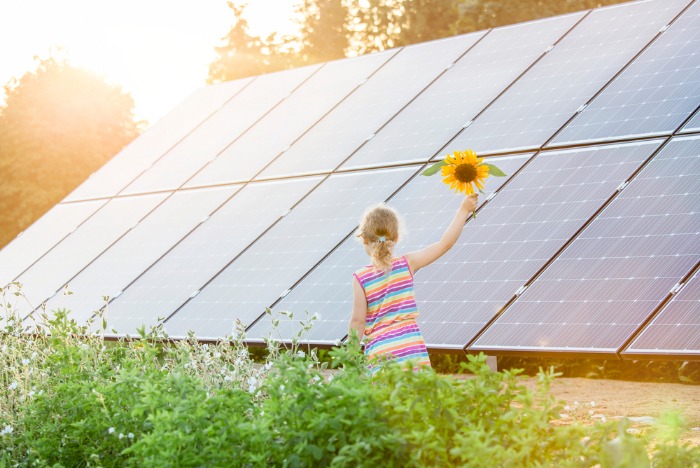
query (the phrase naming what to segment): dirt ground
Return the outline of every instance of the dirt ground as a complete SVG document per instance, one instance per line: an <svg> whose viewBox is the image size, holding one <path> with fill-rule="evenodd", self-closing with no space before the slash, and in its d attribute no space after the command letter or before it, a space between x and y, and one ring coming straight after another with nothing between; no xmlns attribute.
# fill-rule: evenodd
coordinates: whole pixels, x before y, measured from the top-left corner
<svg viewBox="0 0 700 468"><path fill-rule="evenodd" d="M632 422L631 427L643 431L664 413L670 410L678 410L685 416L691 429L683 434L682 440L700 446L700 385L689 385L666 383L656 383L578 378L556 378L552 386L552 392L557 398L566 402L568 409L564 410L565 419L577 415L579 420L592 421L604 418L611 420L622 417L629 417ZM536 382L536 377L523 377L523 384L534 389Z"/></svg>

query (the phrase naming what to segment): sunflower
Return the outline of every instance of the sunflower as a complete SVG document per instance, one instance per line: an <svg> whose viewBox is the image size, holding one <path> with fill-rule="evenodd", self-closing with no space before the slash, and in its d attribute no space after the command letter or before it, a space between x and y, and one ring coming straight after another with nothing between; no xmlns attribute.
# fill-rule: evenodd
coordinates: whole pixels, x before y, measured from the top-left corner
<svg viewBox="0 0 700 468"><path fill-rule="evenodd" d="M475 187L481 192L484 187L484 179L489 176L489 165L482 164L483 158L478 158L475 152L471 150L465 151L455 151L452 155L448 155L444 160L444 164L441 168L441 173L443 177L443 182L448 185L457 192L462 192L466 194L470 194L475 193Z"/></svg>

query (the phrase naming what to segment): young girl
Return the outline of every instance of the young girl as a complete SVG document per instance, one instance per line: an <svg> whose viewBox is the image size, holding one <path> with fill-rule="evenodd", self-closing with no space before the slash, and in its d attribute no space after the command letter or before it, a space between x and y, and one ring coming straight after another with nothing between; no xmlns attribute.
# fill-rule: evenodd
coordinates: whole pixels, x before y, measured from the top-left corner
<svg viewBox="0 0 700 468"><path fill-rule="evenodd" d="M413 287L413 273L433 262L449 250L456 242L467 219L477 206L478 194L472 194L465 198L451 223L439 241L424 248L398 257L393 256L393 247L399 240L400 222L396 212L391 208L381 205L368 210L361 221L357 235L362 241L372 264L355 272L353 282L353 309L349 327L349 339L357 343L365 336L365 354L371 359L376 356L395 359L399 362L414 361L414 370L424 366L430 366L426 345L416 322L418 314Z"/></svg>

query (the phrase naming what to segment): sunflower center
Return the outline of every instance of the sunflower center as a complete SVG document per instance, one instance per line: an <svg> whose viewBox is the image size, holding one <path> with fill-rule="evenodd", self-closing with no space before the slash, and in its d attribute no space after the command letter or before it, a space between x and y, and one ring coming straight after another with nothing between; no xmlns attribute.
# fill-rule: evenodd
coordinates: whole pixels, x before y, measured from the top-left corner
<svg viewBox="0 0 700 468"><path fill-rule="evenodd" d="M454 175L457 180L461 182L468 183L472 182L476 179L477 171L475 166L471 164L461 164L456 166Z"/></svg>

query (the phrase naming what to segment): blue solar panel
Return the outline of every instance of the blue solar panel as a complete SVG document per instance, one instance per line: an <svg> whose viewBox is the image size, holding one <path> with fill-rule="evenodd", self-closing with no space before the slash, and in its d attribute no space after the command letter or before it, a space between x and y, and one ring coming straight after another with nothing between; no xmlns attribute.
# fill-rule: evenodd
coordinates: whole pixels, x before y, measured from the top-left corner
<svg viewBox="0 0 700 468"><path fill-rule="evenodd" d="M92 175L65 199L67 201L114 196L136 178L154 162L185 137L252 81L252 77L206 87L198 90L152 126Z"/></svg>
<svg viewBox="0 0 700 468"><path fill-rule="evenodd" d="M0 286L5 286L15 279L37 260L70 233L81 223L107 202L104 200L75 203L57 204L0 251Z"/></svg>
<svg viewBox="0 0 700 468"><path fill-rule="evenodd" d="M126 188L122 193L128 194L177 189L207 163L212 160L244 132L287 96L322 65L316 65L257 76L249 85L178 144Z"/></svg>
<svg viewBox="0 0 700 468"><path fill-rule="evenodd" d="M115 328L119 334L134 334L136 329L143 325L147 327L158 324L158 317L167 317L204 285L319 182L321 178L306 178L274 183L257 183L248 185L240 191L127 288L122 294L109 304L106 316L109 329ZM222 336L231 330L221 330Z"/></svg>
<svg viewBox="0 0 700 468"><path fill-rule="evenodd" d="M346 168L369 167L389 164L426 161L434 155L471 120L528 67L582 17L584 12L496 29L488 34L383 128L341 167Z"/></svg>
<svg viewBox="0 0 700 468"><path fill-rule="evenodd" d="M570 239L614 192L652 153L661 142L651 142L604 146L538 154L482 210L476 220L469 222L459 241L451 251L416 277L416 292L422 304L423 331L427 343L437 348L454 348L455 343L467 344L481 330L533 275Z"/></svg>
<svg viewBox="0 0 700 468"><path fill-rule="evenodd" d="M266 315L245 334L252 341L259 341L270 334L278 339L291 340L301 329L300 320L306 320L306 312L319 315L314 326L304 337L303 341L328 344L343 338L347 333L352 303L352 273L368 263L368 258L362 246L353 235L319 265L300 283L274 307L274 317L281 322L273 333L272 319ZM438 240L451 221L463 197L448 190L436 176L426 177L416 176L387 203L400 213L407 223L408 235L400 240L395 253L398 255L424 247ZM507 174L512 176L529 156L498 157L493 162ZM508 178L487 178L486 193L494 193ZM280 311L291 311L294 315L290 321L288 316L279 314ZM420 277L423 271L418 271L415 276ZM420 296L418 300L421 309Z"/></svg>
<svg viewBox="0 0 700 468"><path fill-rule="evenodd" d="M321 118L395 54L397 49L385 52L327 63L290 95L197 174L184 186L188 187L219 184L226 182L248 180L253 178L265 165L291 145Z"/></svg>
<svg viewBox="0 0 700 468"><path fill-rule="evenodd" d="M65 308L71 310L71 317L80 322L91 317L94 311L104 305L103 296L116 297L128 285L193 229L210 213L236 192L241 186L228 186L220 188L182 191L176 192L118 241L98 257L76 277L68 281L68 289L74 294L70 295L58 294L47 303L48 309Z"/></svg>
<svg viewBox="0 0 700 468"><path fill-rule="evenodd" d="M293 174L330 171L340 164L375 133L484 34L480 32L468 35L424 43L403 48L375 74L295 143L261 174L261 178L283 176Z"/></svg>
<svg viewBox="0 0 700 468"><path fill-rule="evenodd" d="M695 132L700 131L700 111L698 111L692 119L683 127L682 131L683 133L688 132Z"/></svg>
<svg viewBox="0 0 700 468"><path fill-rule="evenodd" d="M639 335L622 354L626 357L633 356L662 356L667 355L700 356L700 274L696 273L642 331Z"/></svg>
<svg viewBox="0 0 700 468"><path fill-rule="evenodd" d="M287 215L230 265L198 294L165 323L168 333L172 336L185 336L190 329L200 338L217 338L225 331L233 331L236 318L248 326L317 263L352 230L363 211L367 206L384 200L396 190L416 171L415 167L361 173L335 174L327 179Z"/></svg>
<svg viewBox="0 0 700 468"><path fill-rule="evenodd" d="M122 236L167 197L167 193L134 197L115 198L110 201L21 275L18 280L23 286L23 292L26 298L19 303L18 311L28 313L38 307L66 284L74 276L88 264Z"/></svg>
<svg viewBox="0 0 700 468"><path fill-rule="evenodd" d="M688 2L684 0L651 0L628 3L595 10L562 39L546 56L533 67L450 144L447 150L471 148L480 153L520 150L540 147L585 104L657 34L659 30L676 16Z"/></svg>
<svg viewBox="0 0 700 468"><path fill-rule="evenodd" d="M684 276L700 261L700 137L674 138L574 240L529 287L470 347L475 350L516 350L526 352L555 352L616 353Z"/></svg>
<svg viewBox="0 0 700 468"><path fill-rule="evenodd" d="M646 50L572 121L552 140L554 145L665 134L670 134L684 122L700 103L700 4L696 3L678 19Z"/></svg>

